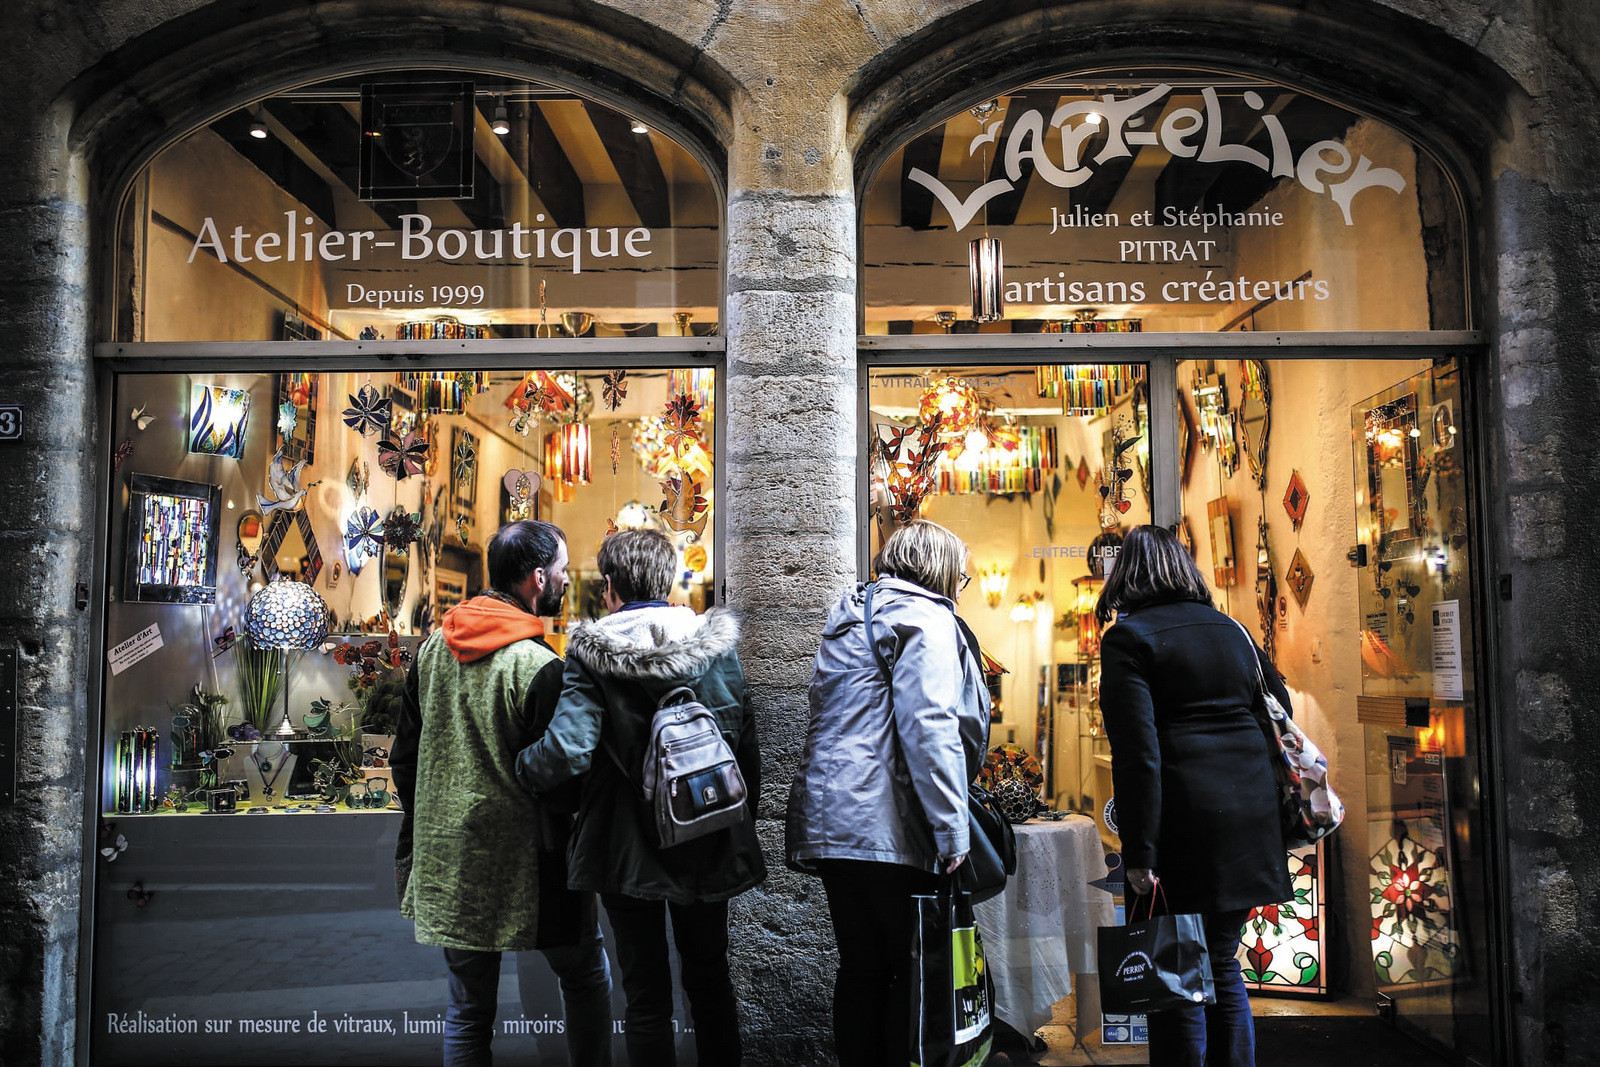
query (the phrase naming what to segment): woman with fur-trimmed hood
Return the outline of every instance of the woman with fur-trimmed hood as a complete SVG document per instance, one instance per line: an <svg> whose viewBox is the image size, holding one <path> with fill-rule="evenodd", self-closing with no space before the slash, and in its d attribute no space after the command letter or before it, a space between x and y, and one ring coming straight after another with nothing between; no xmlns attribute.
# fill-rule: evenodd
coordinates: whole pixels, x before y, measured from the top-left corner
<svg viewBox="0 0 1600 1067"><path fill-rule="evenodd" d="M603 543L597 558L608 616L575 627L567 648L562 697L546 735L519 755L517 776L530 790L547 791L583 774L580 808L569 848L569 887L598 892L610 920L627 1003L625 1036L631 1064L674 1064L671 983L665 921L669 909L701 1065L737 1064L740 1059L737 1012L727 963L727 900L761 883L766 872L754 826L760 769L756 733L736 648L740 630L734 614L717 608L702 616L666 601L677 567L677 551L668 538L654 530L612 533ZM662 695L686 685L713 715L733 750L748 789L748 816L741 824L662 849L640 783L652 720Z"/></svg>

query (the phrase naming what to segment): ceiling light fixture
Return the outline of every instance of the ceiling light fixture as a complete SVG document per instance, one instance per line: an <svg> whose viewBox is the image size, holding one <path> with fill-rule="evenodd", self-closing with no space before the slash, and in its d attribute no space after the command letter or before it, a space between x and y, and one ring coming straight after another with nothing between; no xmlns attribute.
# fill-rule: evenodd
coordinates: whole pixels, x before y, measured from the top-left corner
<svg viewBox="0 0 1600 1067"><path fill-rule="evenodd" d="M491 125L492 132L498 136L504 137L508 135L511 129L503 96L495 108Z"/></svg>
<svg viewBox="0 0 1600 1067"><path fill-rule="evenodd" d="M269 131L267 127L263 121L259 111L252 112L253 118L249 128L249 133L252 138L262 140L267 139Z"/></svg>
<svg viewBox="0 0 1600 1067"><path fill-rule="evenodd" d="M634 119L631 125L631 131L635 134L647 134L649 131L647 126L642 120Z"/></svg>

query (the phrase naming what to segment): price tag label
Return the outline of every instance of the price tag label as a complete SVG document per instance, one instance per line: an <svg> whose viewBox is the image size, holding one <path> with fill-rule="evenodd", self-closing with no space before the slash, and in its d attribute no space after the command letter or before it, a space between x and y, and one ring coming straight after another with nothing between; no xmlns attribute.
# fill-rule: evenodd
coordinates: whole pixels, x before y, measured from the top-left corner
<svg viewBox="0 0 1600 1067"><path fill-rule="evenodd" d="M23 406L18 404L0 404L0 441L19 441L23 439Z"/></svg>

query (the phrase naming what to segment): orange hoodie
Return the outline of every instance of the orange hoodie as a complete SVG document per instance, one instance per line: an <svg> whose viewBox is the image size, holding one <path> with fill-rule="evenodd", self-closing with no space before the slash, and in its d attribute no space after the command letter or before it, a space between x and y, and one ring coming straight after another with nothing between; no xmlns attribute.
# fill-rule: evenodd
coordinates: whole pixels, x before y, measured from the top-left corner
<svg viewBox="0 0 1600 1067"><path fill-rule="evenodd" d="M460 663L470 663L485 658L501 648L517 641L542 636L545 632L542 620L511 604L492 596L475 596L451 608L444 616L442 628L447 646Z"/></svg>

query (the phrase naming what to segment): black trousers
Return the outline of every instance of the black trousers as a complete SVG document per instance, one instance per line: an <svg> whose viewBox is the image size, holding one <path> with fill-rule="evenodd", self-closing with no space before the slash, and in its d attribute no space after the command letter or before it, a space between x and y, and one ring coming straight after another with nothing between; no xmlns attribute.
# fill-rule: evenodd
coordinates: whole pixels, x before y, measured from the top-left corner
<svg viewBox="0 0 1600 1067"><path fill-rule="evenodd" d="M672 979L666 933L667 916L670 910L673 939L680 957L682 984L694 1028L699 1064L703 1067L736 1067L742 1061L737 1008L728 967L727 901L687 905L639 899L616 894L601 895L609 919L625 998L625 1043L631 1067L676 1067Z"/></svg>
<svg viewBox="0 0 1600 1067"><path fill-rule="evenodd" d="M905 1063L909 1046L910 1004L910 959L915 920L910 897L934 893L938 881L934 874L903 865L860 861L828 860L817 863L826 893L840 959L834 994L833 1017L836 1050L840 1067L880 1067L884 1064Z"/></svg>

